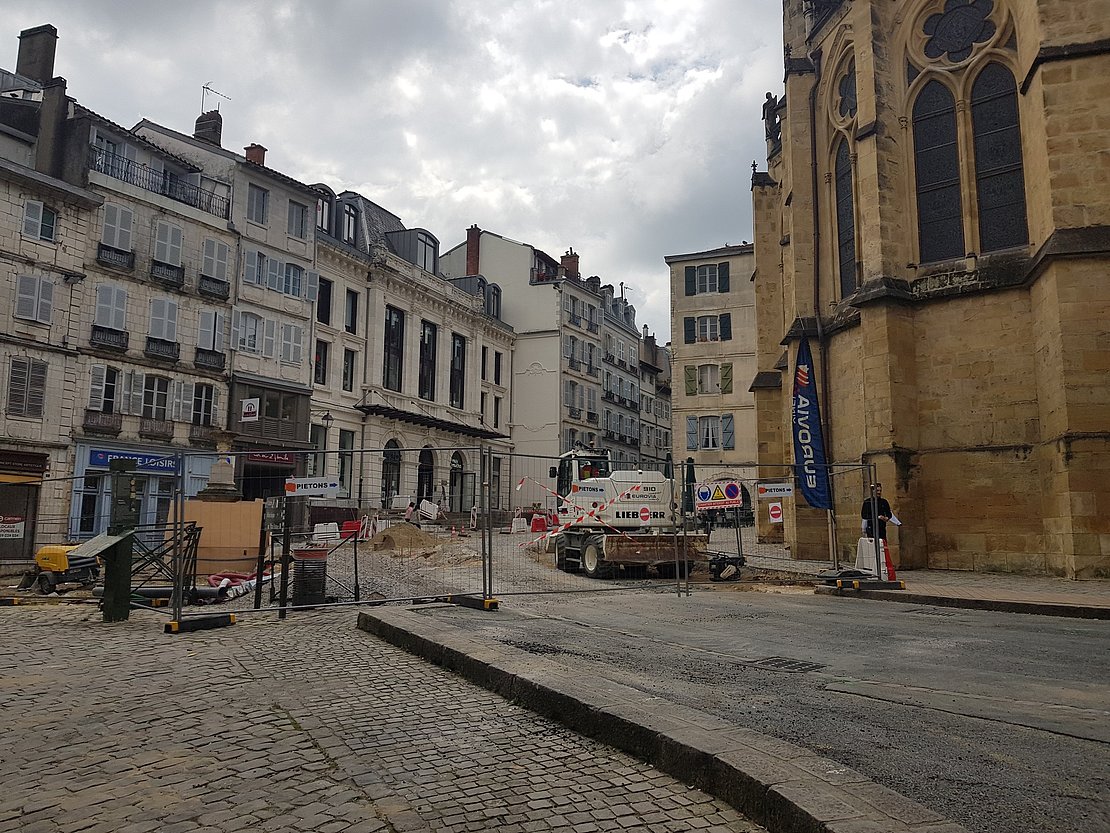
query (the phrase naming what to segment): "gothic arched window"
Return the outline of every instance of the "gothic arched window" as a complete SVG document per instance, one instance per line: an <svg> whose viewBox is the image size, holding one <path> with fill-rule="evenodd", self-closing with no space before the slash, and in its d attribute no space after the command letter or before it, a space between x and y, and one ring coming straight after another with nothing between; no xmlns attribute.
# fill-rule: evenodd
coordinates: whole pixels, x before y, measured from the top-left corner
<svg viewBox="0 0 1110 833"><path fill-rule="evenodd" d="M841 299L850 295L856 290L856 256L854 202L852 170L851 160L847 140L840 139L835 159L835 182L837 233L840 291Z"/></svg>
<svg viewBox="0 0 1110 833"><path fill-rule="evenodd" d="M918 94L913 107L913 123L920 261L926 263L959 257L965 254L962 216L955 102L951 93L943 84L934 80L926 84Z"/></svg>
<svg viewBox="0 0 1110 833"><path fill-rule="evenodd" d="M989 63L979 74L972 87L971 107L974 144L976 185L978 201L980 249L983 253L1028 243L1028 237L1021 140L1015 80L1010 71L999 63Z"/></svg>

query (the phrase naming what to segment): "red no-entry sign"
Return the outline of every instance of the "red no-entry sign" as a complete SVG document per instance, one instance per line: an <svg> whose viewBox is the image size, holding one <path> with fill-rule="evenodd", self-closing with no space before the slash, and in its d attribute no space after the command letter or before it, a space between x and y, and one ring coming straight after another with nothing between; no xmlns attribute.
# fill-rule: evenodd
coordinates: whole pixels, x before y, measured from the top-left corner
<svg viewBox="0 0 1110 833"><path fill-rule="evenodd" d="M651 516L649 508L645 506L646 507L642 507L639 513L640 520L645 524L649 522Z"/></svg>
<svg viewBox="0 0 1110 833"><path fill-rule="evenodd" d="M775 502L768 504L768 512L770 523L782 523L783 519L782 503Z"/></svg>

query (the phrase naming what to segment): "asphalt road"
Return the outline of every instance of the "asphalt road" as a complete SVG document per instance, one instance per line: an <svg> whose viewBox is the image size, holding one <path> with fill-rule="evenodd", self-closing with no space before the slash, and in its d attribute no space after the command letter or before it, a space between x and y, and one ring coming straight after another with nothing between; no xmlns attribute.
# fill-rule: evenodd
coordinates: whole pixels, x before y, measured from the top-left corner
<svg viewBox="0 0 1110 833"><path fill-rule="evenodd" d="M595 673L818 751L981 833L1024 831L1110 832L1110 624L1105 622L922 607L816 596L810 591L776 594L735 591L734 586L696 587L688 599L657 588L652 590L509 597L496 615L456 608L428 612L507 647L547 655L582 673Z"/></svg>

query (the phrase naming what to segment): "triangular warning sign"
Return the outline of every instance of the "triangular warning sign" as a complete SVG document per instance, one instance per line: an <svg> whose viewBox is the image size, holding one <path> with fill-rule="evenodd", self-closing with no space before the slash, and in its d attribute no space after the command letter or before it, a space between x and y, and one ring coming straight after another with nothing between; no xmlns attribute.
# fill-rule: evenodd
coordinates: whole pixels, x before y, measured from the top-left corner
<svg viewBox="0 0 1110 833"><path fill-rule="evenodd" d="M714 487L714 488L711 500L716 501L723 501L727 499L721 487L718 485Z"/></svg>

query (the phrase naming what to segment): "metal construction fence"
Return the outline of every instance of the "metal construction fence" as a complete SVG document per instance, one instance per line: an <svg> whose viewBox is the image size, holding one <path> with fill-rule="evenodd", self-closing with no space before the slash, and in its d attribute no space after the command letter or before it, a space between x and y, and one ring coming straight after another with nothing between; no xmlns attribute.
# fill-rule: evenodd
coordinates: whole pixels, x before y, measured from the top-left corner
<svg viewBox="0 0 1110 833"><path fill-rule="evenodd" d="M144 541L144 552L158 551L162 579L173 578L173 616L189 601L219 602L237 610L289 608L446 598L482 601L521 594L596 592L617 588L689 593L690 576L684 566L687 536L708 535L708 559L791 573L819 572L855 558L860 500L873 476L864 465L829 466L835 512L812 510L793 492L794 468L714 465L610 463L626 482L654 478L671 484L670 516L656 534L669 536L676 564L616 568L607 581L585 576L576 561L559 558L562 532L573 515L592 511L580 494L566 501L561 515L554 473L560 458L503 453L488 446L285 451L271 461L255 452L220 452L207 481L197 483L187 477L189 452L178 452L160 477L133 472L129 508L146 529L162 529L158 540ZM59 496L52 504L40 502L36 543L76 543L106 531L117 508L107 471L39 480L43 493ZM635 541L640 530L608 527L603 533ZM258 493L262 481L270 492L255 500L235 500L244 492ZM187 524L199 531L199 542L185 534ZM215 589L198 595L196 586Z"/></svg>

